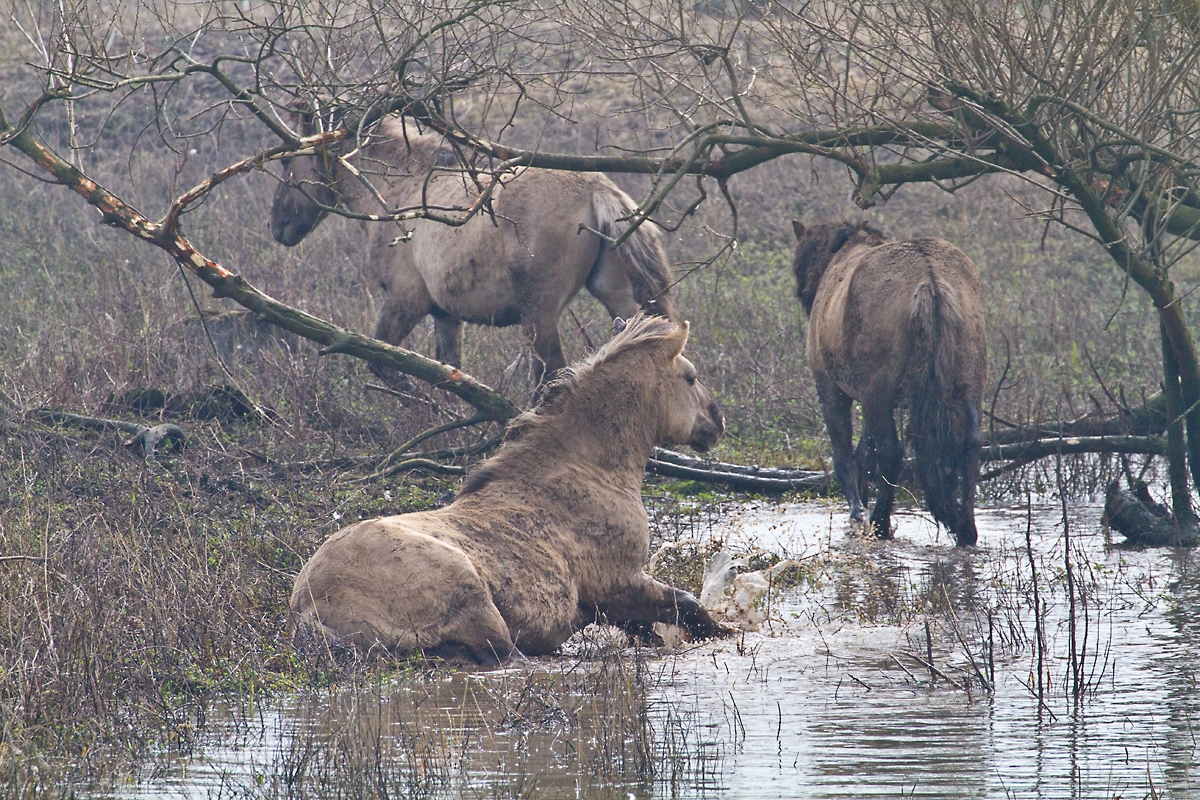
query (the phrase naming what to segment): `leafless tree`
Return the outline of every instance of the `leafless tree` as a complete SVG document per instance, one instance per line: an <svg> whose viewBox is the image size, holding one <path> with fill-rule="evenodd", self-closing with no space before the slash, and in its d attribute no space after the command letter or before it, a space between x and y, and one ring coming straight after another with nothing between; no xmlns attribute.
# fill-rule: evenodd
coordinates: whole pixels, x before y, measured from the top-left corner
<svg viewBox="0 0 1200 800"><path fill-rule="evenodd" d="M1045 201L1022 212L1091 237L1110 254L1119 274L1148 293L1161 319L1164 382L1171 415L1169 458L1177 514L1189 515L1187 461L1194 485L1200 475L1200 361L1170 271L1200 240L1200 83L1200 7L1195 0L811 0L570 0L447 0L407 3L220 0L176 4L13 0L4 42L19 53L23 77L0 95L0 140L100 209L106 221L164 249L216 291L327 347L371 359L455 390L491 419L514 414L513 405L456 370L323 323L274 301L195 249L181 226L190 207L218 184L283 157L318 151L337 158L365 142L382 116L398 112L457 141L479 189L519 167L646 173L654 178L635 216L673 227L711 197L725 196L729 178L784 155L801 154L839 162L854 176L859 206L885 201L907 183L933 183L950 192L993 174L1013 175L1037 187ZM159 132L172 145L239 127L268 131L273 141L176 197L154 220L87 176L74 152L86 148L121 104L149 98ZM536 146L538 125L585 118L608 119L624 133L595 152L547 152ZM300 106L325 122L325 131L303 138L281 110ZM382 197L379 217L396 220L431 214L430 209L389 207ZM669 203L684 181L696 188L685 203Z"/></svg>

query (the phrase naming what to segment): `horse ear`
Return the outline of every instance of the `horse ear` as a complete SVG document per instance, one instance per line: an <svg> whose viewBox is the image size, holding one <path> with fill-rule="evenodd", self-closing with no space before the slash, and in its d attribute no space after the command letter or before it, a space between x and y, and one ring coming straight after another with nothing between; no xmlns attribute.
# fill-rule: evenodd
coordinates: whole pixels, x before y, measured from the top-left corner
<svg viewBox="0 0 1200 800"><path fill-rule="evenodd" d="M845 226L838 230L832 242L831 253L835 253L839 251L849 238L855 229L851 226Z"/></svg>
<svg viewBox="0 0 1200 800"><path fill-rule="evenodd" d="M666 336L664 340L665 353L667 354L667 362L671 362L681 354L687 342L690 327L688 322L684 321L671 333Z"/></svg>
<svg viewBox="0 0 1200 800"><path fill-rule="evenodd" d="M793 219L792 222L792 226L795 236L799 240L804 236L805 228L803 224L798 220Z"/></svg>

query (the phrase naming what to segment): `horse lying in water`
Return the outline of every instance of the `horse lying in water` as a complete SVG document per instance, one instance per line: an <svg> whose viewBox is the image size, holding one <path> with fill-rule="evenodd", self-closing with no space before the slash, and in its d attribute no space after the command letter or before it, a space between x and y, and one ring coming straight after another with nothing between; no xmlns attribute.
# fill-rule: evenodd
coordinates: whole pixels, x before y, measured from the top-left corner
<svg viewBox="0 0 1200 800"><path fill-rule="evenodd" d="M862 520L859 477L873 463L878 467L877 498L869 520L880 536L890 538L890 516L905 452L896 432L895 409L908 408L907 436L914 446L918 476L930 513L953 533L959 546L975 544L974 498L980 460L982 395L986 374L986 342L979 274L973 262L959 249L938 238L887 243L883 234L863 224L825 222L807 226L792 222L797 241L793 265L799 298L808 318L807 353L832 446L835 474L845 493L853 520ZM851 405L856 399L862 406L863 430L858 453L852 449Z"/></svg>
<svg viewBox="0 0 1200 800"><path fill-rule="evenodd" d="M671 275L658 227L648 220L615 249L596 232L612 240L620 235L636 203L603 174L523 169L493 189L489 203L460 227L431 220L414 220L403 225L366 222L368 277L383 288L385 295L374 337L398 346L425 316L434 315L437 360L460 367L463 323L499 326L521 324L532 340L538 381L566 365L557 324L561 313L584 285L614 317L628 318L642 310L674 317L670 295ZM360 214L385 214L380 197L396 209L424 207L452 217L477 204L481 190L454 147L439 135L421 135L397 116L383 120L370 139L346 158L358 175L329 154L288 158L271 207L269 226L275 240L287 246L297 245L335 206ZM292 124L302 136L318 133L315 117L296 113Z"/></svg>
<svg viewBox="0 0 1200 800"><path fill-rule="evenodd" d="M501 451L470 474L455 501L442 509L375 519L349 526L328 539L300 571L289 603L294 622L366 653L378 647L397 654L418 651L494 664L518 649L529 656L551 653L578 629L596 620L644 633L654 621L680 625L697 639L727 634L692 595L656 581L644 571L649 555L649 527L640 489L647 459L657 445L684 443L706 452L724 432L724 415L683 354L689 327L657 316L640 315L590 359L565 370L547 389L540 405L511 422Z"/></svg>

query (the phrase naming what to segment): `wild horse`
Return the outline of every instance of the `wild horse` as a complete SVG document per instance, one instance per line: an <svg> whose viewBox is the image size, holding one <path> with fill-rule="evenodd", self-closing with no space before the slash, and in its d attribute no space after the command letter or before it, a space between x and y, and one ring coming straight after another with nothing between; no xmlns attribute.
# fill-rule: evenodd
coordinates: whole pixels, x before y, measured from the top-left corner
<svg viewBox="0 0 1200 800"><path fill-rule="evenodd" d="M640 489L646 462L656 445L686 443L704 452L724 433L724 415L683 354L689 327L657 316L640 315L588 360L565 370L547 388L539 405L511 422L501 451L470 474L455 501L442 509L363 521L337 532L319 548L297 576L289 607L298 626L366 653L376 648L399 654L417 651L490 663L507 658L517 648L530 655L550 653L588 622L606 621L643 634L656 621L679 624L699 639L728 633L689 594L654 580L644 570L649 557L649 527Z"/></svg>
<svg viewBox="0 0 1200 800"><path fill-rule="evenodd" d="M890 517L905 450L896 432L896 409L908 408L907 438L913 443L918 478L930 513L955 535L958 546L975 544L974 498L980 460L982 396L986 373L986 340L979 274L974 264L962 251L943 240L928 238L888 243L882 233L863 224L824 221L807 227L793 220L797 242L793 264L799 298L808 317L807 354L832 445L835 474L846 495L852 519L862 520L861 470L877 465L877 498L869 520L880 537L891 538ZM851 407L855 399L862 405L863 430L858 453L852 449Z"/></svg>
<svg viewBox="0 0 1200 800"><path fill-rule="evenodd" d="M287 246L297 245L334 207L365 215L385 215L385 207L437 210L445 216L462 216L461 209L479 208L461 227L429 219L411 220L400 237L396 225L365 221L367 275L384 289L385 296L374 336L398 346L425 315L434 315L437 359L460 367L463 323L499 326L521 324L533 342L537 381L566 365L558 329L559 315L584 285L614 317L630 318L641 309L672 318L671 277L658 226L645 221L618 247L610 245L623 231L636 203L603 174L522 169L492 188L486 203L480 204L482 189L458 151L440 135L420 135L400 117L388 117L362 146L342 157L328 153L290 158L283 162L284 179L276 190L269 223L274 239ZM295 112L293 124L302 135L318 132L315 117Z"/></svg>

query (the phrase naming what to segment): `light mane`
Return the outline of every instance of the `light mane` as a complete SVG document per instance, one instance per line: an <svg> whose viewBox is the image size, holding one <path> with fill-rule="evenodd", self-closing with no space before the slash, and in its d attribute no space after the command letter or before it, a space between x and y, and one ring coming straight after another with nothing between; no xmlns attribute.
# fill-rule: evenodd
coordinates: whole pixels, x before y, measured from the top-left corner
<svg viewBox="0 0 1200 800"><path fill-rule="evenodd" d="M666 339L678 333L680 325L664 317L640 313L628 322L625 328L591 356L582 361L561 370L556 378L545 386L539 404L510 421L504 434L505 450L537 428L543 427L562 414L572 398L581 393L593 391L596 373L604 365L623 359L630 353ZM479 490L495 476L491 466L504 450L467 476L461 494L467 494Z"/></svg>

